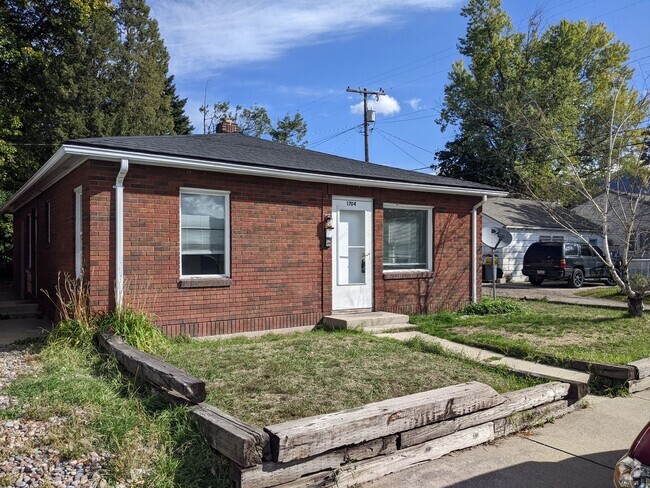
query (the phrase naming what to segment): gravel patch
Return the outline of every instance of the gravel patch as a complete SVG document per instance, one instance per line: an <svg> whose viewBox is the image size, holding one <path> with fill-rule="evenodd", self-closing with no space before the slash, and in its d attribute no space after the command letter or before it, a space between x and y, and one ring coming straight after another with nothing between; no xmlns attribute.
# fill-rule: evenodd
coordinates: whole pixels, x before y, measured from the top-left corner
<svg viewBox="0 0 650 488"><path fill-rule="evenodd" d="M30 420L21 417L11 420L0 420L0 486L20 488L43 487L65 488L74 487L105 487L109 485L102 475L102 469L110 459L110 454L92 452L75 459L65 459L59 451L49 446L48 436L51 429L60 428L68 419L61 417L52 417L43 421ZM29 405L20 405L17 399L2 393L2 390L19 376L36 371L40 367L34 356L30 354L27 346L0 346L0 409L15 407L25 410Z"/></svg>

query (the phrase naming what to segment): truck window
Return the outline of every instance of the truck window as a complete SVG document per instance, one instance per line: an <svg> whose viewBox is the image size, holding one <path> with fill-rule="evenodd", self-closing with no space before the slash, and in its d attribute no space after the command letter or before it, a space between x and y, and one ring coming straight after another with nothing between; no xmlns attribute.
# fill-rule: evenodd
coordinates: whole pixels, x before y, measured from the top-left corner
<svg viewBox="0 0 650 488"><path fill-rule="evenodd" d="M577 244L567 243L569 244L565 244L565 256L577 256L579 255L579 251L578 246Z"/></svg>

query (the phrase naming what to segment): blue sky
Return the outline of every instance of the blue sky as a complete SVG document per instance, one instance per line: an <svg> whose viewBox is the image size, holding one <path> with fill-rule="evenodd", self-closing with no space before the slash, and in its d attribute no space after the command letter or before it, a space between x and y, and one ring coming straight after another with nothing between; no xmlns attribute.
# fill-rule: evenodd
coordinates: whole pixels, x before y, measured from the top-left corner
<svg viewBox="0 0 650 488"><path fill-rule="evenodd" d="M373 162L423 171L434 161L434 153L452 136L451 132L442 133L435 122L452 62L459 58L455 45L465 32L465 19L459 15L464 1L450 0L284 0L266 1L244 0L148 0L171 56L170 72L174 74L179 95L188 98L186 110L199 134L203 132L202 117L198 109L204 102L229 101L234 105L264 105L273 119L300 111L308 124L308 148L360 160L364 157L363 134L355 128L364 118L356 105L362 101L362 96L345 92L346 88L384 89L388 95L375 103L377 122L370 138L370 155ZM650 0L548 0L541 2L525 0L503 0L503 6L518 28L525 29L527 20L536 9L542 9L547 22L554 23L564 18L602 22L633 50L630 57L637 71L635 82L642 90L650 80Z"/></svg>

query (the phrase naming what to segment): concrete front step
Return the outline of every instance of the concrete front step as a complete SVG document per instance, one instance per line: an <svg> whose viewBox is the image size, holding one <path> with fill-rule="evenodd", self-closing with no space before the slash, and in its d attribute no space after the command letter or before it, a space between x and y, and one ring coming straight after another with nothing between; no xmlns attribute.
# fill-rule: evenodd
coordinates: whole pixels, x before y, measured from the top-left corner
<svg viewBox="0 0 650 488"><path fill-rule="evenodd" d="M364 329L370 327L377 327L388 326L398 324L404 324L408 323L409 319L408 315L397 314L386 312L365 312L361 313L347 313L333 314L323 318L323 323L327 328L336 329Z"/></svg>
<svg viewBox="0 0 650 488"><path fill-rule="evenodd" d="M39 311L37 304L30 301L15 300L11 301L6 301L0 302L0 318L20 318L39 317L43 315Z"/></svg>

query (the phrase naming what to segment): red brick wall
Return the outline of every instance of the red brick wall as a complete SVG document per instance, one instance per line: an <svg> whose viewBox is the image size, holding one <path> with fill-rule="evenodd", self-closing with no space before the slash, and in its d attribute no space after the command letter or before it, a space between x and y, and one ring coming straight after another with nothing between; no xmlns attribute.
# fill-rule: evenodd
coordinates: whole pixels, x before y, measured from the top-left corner
<svg viewBox="0 0 650 488"><path fill-rule="evenodd" d="M63 284L66 276L75 277L75 188L82 185L82 199L83 264L87 268L89 244L87 237L90 229L88 187L87 181L89 166L83 165L49 188L14 213L14 285L18 295L37 300L42 311L51 318L56 318L54 305L43 291L47 291L53 299L56 294L57 282ZM29 213L35 209L36 221L36 250L32 270L23 268L21 254L25 251L21 246L27 242L21 239L21 234L27 235L25 231ZM32 293L26 290L21 279L26 275L31 275ZM50 207L49 224L47 209L48 201ZM48 243L48 226L50 239Z"/></svg>
<svg viewBox="0 0 650 488"><path fill-rule="evenodd" d="M375 309L406 313L418 313L460 306L470 299L470 210L478 198L332 185L136 165L132 164L124 182L124 247L125 302L156 314L158 325L169 334L203 335L269 329L314 324L331 311L332 257L330 249L322 249L322 224L325 214L331 214L331 196L369 197L374 199L374 245ZM91 302L94 312L114 307L115 248L114 205L114 183L119 163L90 161L40 196L33 203L42 206L47 199L51 200L54 232L49 247L39 246L39 264L39 279L42 287L52 288L58 270L74 274L74 188L84 181L84 236L90 236L90 243L84 238L84 264L90 283ZM181 187L229 191L231 212L231 286L182 289L179 284L180 255L179 242L179 195ZM430 205L434 207L434 276L423 278L383 279L383 203ZM27 206L15 214L19 220Z"/></svg>

